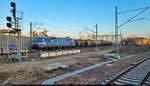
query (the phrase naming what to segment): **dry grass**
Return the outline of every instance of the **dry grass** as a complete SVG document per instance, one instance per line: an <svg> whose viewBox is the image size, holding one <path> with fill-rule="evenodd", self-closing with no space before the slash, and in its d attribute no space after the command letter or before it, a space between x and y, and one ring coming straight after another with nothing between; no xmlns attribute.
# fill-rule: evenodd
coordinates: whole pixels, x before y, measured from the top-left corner
<svg viewBox="0 0 150 86"><path fill-rule="evenodd" d="M16 72L10 72L0 73L1 76L2 74L1 78L2 76L1 82L4 82L7 78L12 77L13 77L13 81L12 79L11 82L8 83L13 83L14 85L17 81L18 84L18 81L21 85L21 81L22 82L29 79L42 76L45 72L43 71L45 70L39 69L23 69L25 70L21 70Z"/></svg>

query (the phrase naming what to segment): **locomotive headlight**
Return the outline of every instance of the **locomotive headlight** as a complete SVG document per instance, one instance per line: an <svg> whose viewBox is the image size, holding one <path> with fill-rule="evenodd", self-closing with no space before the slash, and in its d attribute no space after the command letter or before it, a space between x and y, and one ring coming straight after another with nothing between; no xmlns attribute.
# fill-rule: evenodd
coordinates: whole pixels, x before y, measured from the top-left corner
<svg viewBox="0 0 150 86"><path fill-rule="evenodd" d="M40 43L38 44L40 45L46 45L46 42L42 42Z"/></svg>
<svg viewBox="0 0 150 86"><path fill-rule="evenodd" d="M44 46L45 44L46 46L46 42L42 42Z"/></svg>

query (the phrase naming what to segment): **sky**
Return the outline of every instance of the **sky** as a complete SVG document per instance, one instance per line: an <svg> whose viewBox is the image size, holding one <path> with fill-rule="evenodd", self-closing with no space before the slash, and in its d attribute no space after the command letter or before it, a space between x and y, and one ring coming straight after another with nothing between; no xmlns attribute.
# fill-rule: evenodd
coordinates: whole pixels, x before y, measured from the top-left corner
<svg viewBox="0 0 150 86"><path fill-rule="evenodd" d="M34 29L37 30L36 28L40 26L40 29L46 28L49 32L51 35L52 33L57 35L64 36L79 37L79 32L84 30L85 28L82 27L86 27L90 29L95 30L95 24L98 24L98 33L101 34L110 34L115 31L115 6L118 6L118 11L121 12L129 10L141 8L145 7L150 6L150 0L0 0L0 28L7 28L6 25L6 16L12 16L12 14L10 11L11 9L10 2L14 1L16 4L16 8L18 13L18 15L21 10L23 13L23 21L22 19L23 25L23 32L26 33L30 32L29 28L29 23L32 22L35 27ZM123 36L134 36L134 35L147 37L150 36L150 30L149 32L150 22L150 8L140 15L136 17L136 19L141 18L147 18L144 20L131 22L127 24L120 28L119 27L119 31L121 30L123 34ZM141 11L140 9L139 11L129 12L131 13L119 14L118 17L118 24L120 25Z"/></svg>

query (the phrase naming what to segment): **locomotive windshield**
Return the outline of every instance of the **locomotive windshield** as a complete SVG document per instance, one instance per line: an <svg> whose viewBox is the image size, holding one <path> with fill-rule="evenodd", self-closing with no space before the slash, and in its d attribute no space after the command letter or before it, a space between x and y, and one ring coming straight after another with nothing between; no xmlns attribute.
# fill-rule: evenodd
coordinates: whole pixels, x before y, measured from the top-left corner
<svg viewBox="0 0 150 86"><path fill-rule="evenodd" d="M43 42L44 40L44 38L39 37L35 37L37 38L34 38L33 42Z"/></svg>
<svg viewBox="0 0 150 86"><path fill-rule="evenodd" d="M36 38L32 41L35 42L39 41L38 40L38 38Z"/></svg>

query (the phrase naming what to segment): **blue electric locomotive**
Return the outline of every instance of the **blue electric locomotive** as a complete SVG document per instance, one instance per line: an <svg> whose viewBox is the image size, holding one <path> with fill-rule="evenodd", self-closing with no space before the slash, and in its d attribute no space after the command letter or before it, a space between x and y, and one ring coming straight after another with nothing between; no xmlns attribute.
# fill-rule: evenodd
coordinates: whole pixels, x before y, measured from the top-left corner
<svg viewBox="0 0 150 86"><path fill-rule="evenodd" d="M59 48L74 47L75 47L75 41L69 38L61 38L47 37L35 37L32 43L32 48L35 49L47 49L45 48L50 49L51 49L54 48L52 49L57 48L55 49Z"/></svg>

